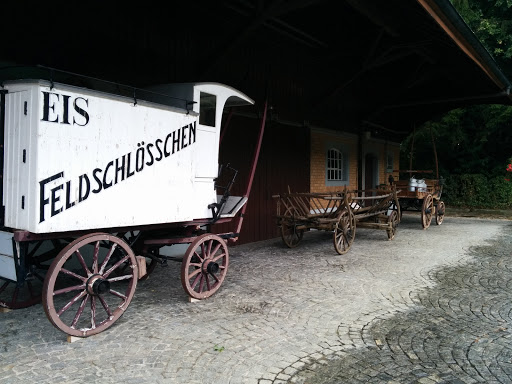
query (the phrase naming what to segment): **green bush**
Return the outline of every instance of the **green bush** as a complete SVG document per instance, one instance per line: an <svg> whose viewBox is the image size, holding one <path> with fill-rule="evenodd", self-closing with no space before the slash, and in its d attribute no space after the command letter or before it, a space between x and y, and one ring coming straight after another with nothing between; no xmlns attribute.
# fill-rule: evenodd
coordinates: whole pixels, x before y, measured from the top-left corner
<svg viewBox="0 0 512 384"><path fill-rule="evenodd" d="M473 208L500 209L512 209L512 181L507 181L504 176L496 176L490 177L480 174L464 174L460 175L450 175L445 181L445 185L443 189L443 199L448 205Z"/></svg>

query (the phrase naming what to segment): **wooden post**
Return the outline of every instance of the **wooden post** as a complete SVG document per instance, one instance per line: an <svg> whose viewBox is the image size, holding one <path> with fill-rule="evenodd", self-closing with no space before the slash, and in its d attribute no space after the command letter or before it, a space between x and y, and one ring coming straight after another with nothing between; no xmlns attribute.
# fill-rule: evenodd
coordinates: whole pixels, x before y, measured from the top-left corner
<svg viewBox="0 0 512 384"><path fill-rule="evenodd" d="M411 145L410 154L410 159L409 170L412 170L413 150L414 146L415 130L415 124L413 128L413 133ZM409 180L412 176L412 174L410 171L409 174Z"/></svg>
<svg viewBox="0 0 512 384"><path fill-rule="evenodd" d="M251 190L257 165L264 133L265 126L267 113L267 101L265 101L264 108L258 139L257 144L252 160L250 174L246 192L243 196L248 198ZM242 208L240 213L237 218L238 220L235 232L238 236L241 230L243 219L247 205L247 202Z"/></svg>
<svg viewBox="0 0 512 384"><path fill-rule="evenodd" d="M430 130L432 142L434 154L436 170L436 179L439 180L439 179L438 160L434 137L433 134L432 129L430 126Z"/></svg>

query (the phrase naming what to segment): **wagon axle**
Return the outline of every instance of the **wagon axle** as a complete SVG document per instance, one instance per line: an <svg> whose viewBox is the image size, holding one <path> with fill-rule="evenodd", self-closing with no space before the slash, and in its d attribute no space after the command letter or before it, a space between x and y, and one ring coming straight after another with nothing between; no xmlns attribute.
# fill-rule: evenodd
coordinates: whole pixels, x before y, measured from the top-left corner
<svg viewBox="0 0 512 384"><path fill-rule="evenodd" d="M92 295L98 296L106 293L110 291L110 282L106 279L104 279L102 275L96 274L90 277L87 283L87 292Z"/></svg>
<svg viewBox="0 0 512 384"><path fill-rule="evenodd" d="M203 265L203 270L211 275L214 275L219 272L220 268L219 264L215 262L209 261L207 259Z"/></svg>

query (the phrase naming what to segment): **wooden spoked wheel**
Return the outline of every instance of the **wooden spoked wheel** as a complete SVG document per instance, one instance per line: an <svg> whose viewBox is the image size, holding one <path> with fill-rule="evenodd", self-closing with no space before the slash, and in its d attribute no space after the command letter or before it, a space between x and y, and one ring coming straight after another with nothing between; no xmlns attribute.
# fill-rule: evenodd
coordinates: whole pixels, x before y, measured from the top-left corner
<svg viewBox="0 0 512 384"><path fill-rule="evenodd" d="M439 201L436 208L436 223L437 225L441 225L444 219L445 211L445 205L443 201Z"/></svg>
<svg viewBox="0 0 512 384"><path fill-rule="evenodd" d="M129 246L122 240L115 236L103 233L96 233L83 236L68 244L57 256L51 265L44 282L43 291L43 307L50 322L58 329L71 336L86 337L103 331L108 328L125 312L133 297L138 279L138 269L135 255ZM123 255L113 263L111 258L115 255Z"/></svg>
<svg viewBox="0 0 512 384"><path fill-rule="evenodd" d="M63 249L64 245L58 240L44 240L35 242L19 243L17 249L21 251L25 247L26 252L24 258L25 266L24 264L25 272L21 272L17 282L0 277L0 307L11 309L19 309L26 308L41 302L44 278L52 259Z"/></svg>
<svg viewBox="0 0 512 384"><path fill-rule="evenodd" d="M356 222L355 217L351 211L344 210L335 226L333 237L333 241L335 249L338 254L343 254L347 253L351 246L355 238L356 228Z"/></svg>
<svg viewBox="0 0 512 384"><path fill-rule="evenodd" d="M388 217L388 223L389 227L387 230L388 240L393 240L395 236L399 222L399 215L397 211L398 210L392 210L390 215Z"/></svg>
<svg viewBox="0 0 512 384"><path fill-rule="evenodd" d="M427 229L430 225L433 216L434 210L433 198L431 194L429 194L423 199L423 203L421 213L421 217L423 229Z"/></svg>
<svg viewBox="0 0 512 384"><path fill-rule="evenodd" d="M194 299L204 299L214 294L219 289L227 274L229 263L229 254L226 242L220 236L213 234L203 234L195 239L190 245L187 250L182 261L181 278L182 285L187 294Z"/></svg>
<svg viewBox="0 0 512 384"><path fill-rule="evenodd" d="M40 302L41 301L42 281L37 277L33 280L26 280L20 283L11 281L6 279L0 278L0 307L11 309L20 309L32 306Z"/></svg>
<svg viewBox="0 0 512 384"><path fill-rule="evenodd" d="M294 220L292 211L289 208L285 213L284 217L281 221L280 230L281 228L281 236L283 241L289 248L293 248L297 246L301 241L303 237L304 231L303 229L297 229L296 221Z"/></svg>

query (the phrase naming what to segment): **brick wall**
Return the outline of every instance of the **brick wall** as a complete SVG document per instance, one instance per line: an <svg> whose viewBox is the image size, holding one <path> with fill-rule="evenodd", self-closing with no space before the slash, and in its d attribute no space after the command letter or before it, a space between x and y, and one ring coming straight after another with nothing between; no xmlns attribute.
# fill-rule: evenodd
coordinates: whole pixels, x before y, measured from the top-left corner
<svg viewBox="0 0 512 384"><path fill-rule="evenodd" d="M357 137L354 136L334 134L312 131L311 136L310 180L310 184L311 192L331 192L343 190L344 186L326 186L326 146L328 143L335 144L339 143L348 149L348 159L349 165L348 174L349 182L348 189L357 189Z"/></svg>
<svg viewBox="0 0 512 384"><path fill-rule="evenodd" d="M310 179L310 192L332 192L345 189L343 186L326 186L326 148L328 144L335 144L339 143L348 149L348 155L349 167L348 172L349 182L347 187L350 191L358 188L358 138L354 135L330 133L312 130L311 135ZM399 168L399 163L400 149L398 144L394 143L387 143L375 140L364 144L371 146L371 151L377 155L379 164L378 170L379 184L387 184L390 173L386 171L387 159L387 152L393 153L394 159L393 166L394 170ZM398 180L398 173L393 173L394 178Z"/></svg>

